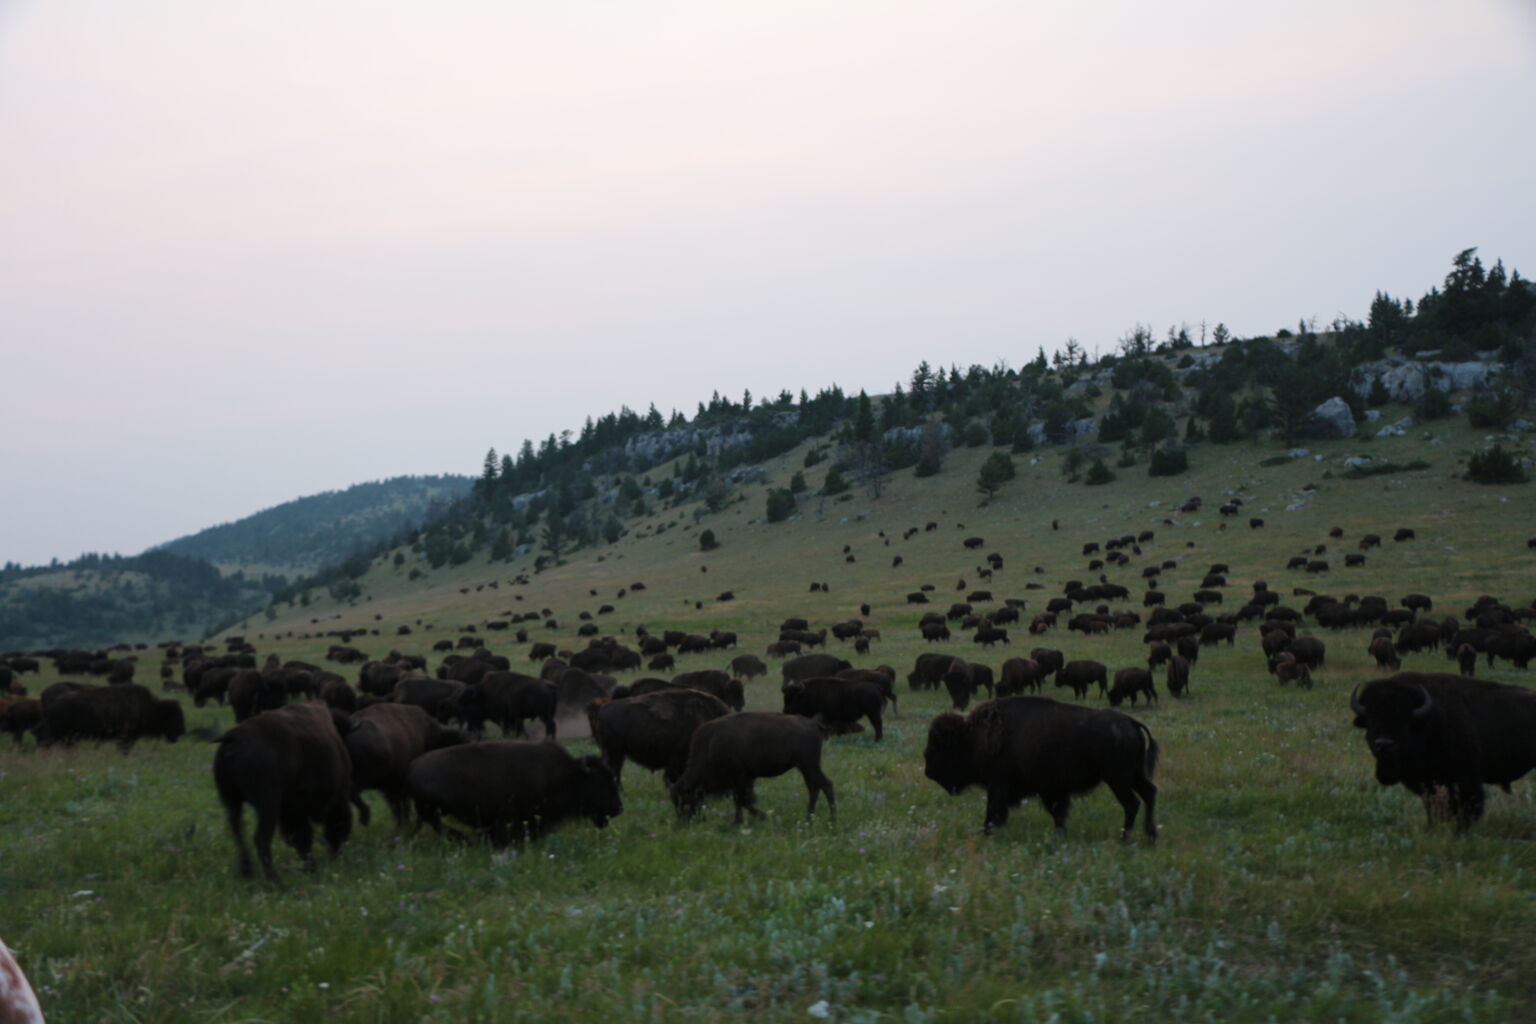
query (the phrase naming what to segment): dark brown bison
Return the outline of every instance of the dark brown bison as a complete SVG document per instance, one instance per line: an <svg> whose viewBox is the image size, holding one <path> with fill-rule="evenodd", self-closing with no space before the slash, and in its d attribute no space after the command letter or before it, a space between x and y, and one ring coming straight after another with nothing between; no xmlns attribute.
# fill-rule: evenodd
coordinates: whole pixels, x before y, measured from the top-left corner
<svg viewBox="0 0 1536 1024"><path fill-rule="evenodd" d="M260 712L282 707L287 703L288 693L281 676L266 674L256 669L243 669L237 671L228 683L228 701L234 712L236 722L242 722Z"/></svg>
<svg viewBox="0 0 1536 1024"><path fill-rule="evenodd" d="M1118 707L1122 701L1128 697L1134 707L1138 695L1144 695L1149 702L1155 701L1157 696L1150 670L1138 667L1126 667L1116 671L1113 682L1108 692L1108 698L1111 704Z"/></svg>
<svg viewBox="0 0 1536 1024"><path fill-rule="evenodd" d="M885 697L879 686L869 682L836 678L814 678L783 684L783 713L810 718L819 718L829 726L841 730L867 717L873 729L877 743L884 737L882 713Z"/></svg>
<svg viewBox="0 0 1536 1024"><path fill-rule="evenodd" d="M1314 637L1302 636L1293 639L1288 648L1289 652L1294 655L1297 662L1311 669L1316 669L1323 666L1325 659L1325 646L1322 641Z"/></svg>
<svg viewBox="0 0 1536 1024"><path fill-rule="evenodd" d="M741 680L730 677L726 672L719 670L703 670L694 672L683 673L673 677L672 682L678 686L695 689L714 695L723 701L734 710L741 711L745 707L744 690Z"/></svg>
<svg viewBox="0 0 1536 1024"><path fill-rule="evenodd" d="M781 671L783 683L812 678L834 676L839 672L851 667L851 663L832 654L808 654L786 661L783 665Z"/></svg>
<svg viewBox="0 0 1536 1024"><path fill-rule="evenodd" d="M1450 674L1405 672L1366 683L1350 696L1355 726L1365 730L1365 738L1375 762L1375 776L1381 785L1400 784L1422 798L1431 822L1442 813L1455 819L1457 830L1465 830L1481 817L1485 803L1484 785L1493 784L1505 789L1536 766L1536 693L1523 687L1465 678Z"/></svg>
<svg viewBox="0 0 1536 1024"><path fill-rule="evenodd" d="M825 793L830 817L835 819L835 796L833 784L821 770L822 731L816 723L796 715L757 712L735 714L703 723L694 731L684 772L670 788L674 804L685 821L695 817L706 795L729 792L733 795L736 825L741 823L744 810L761 817L755 805L754 781L759 778L778 777L793 768L800 771L808 793L807 817L812 817L819 794Z"/></svg>
<svg viewBox="0 0 1536 1024"><path fill-rule="evenodd" d="M938 688L942 681L954 659L952 655L933 653L925 653L918 656L912 670L907 677L909 688L914 691Z"/></svg>
<svg viewBox="0 0 1536 1024"><path fill-rule="evenodd" d="M1173 655L1168 662L1166 681L1170 693L1176 697L1181 697L1187 692L1189 685L1190 662L1181 655Z"/></svg>
<svg viewBox="0 0 1536 1024"><path fill-rule="evenodd" d="M393 702L418 706L440 722L445 723L460 716L459 699L469 687L464 683L451 680L437 680L424 677L405 677L397 683L390 697Z"/></svg>
<svg viewBox="0 0 1536 1024"><path fill-rule="evenodd" d="M556 715L558 703L558 687L546 680L511 672L492 672L485 675L480 682L462 695L460 704L466 723L473 732L479 734L487 720L499 725L503 738L509 735L526 736L525 722L536 720L543 725L546 739L554 739L557 732Z"/></svg>
<svg viewBox="0 0 1536 1024"><path fill-rule="evenodd" d="M41 723L43 712L42 702L39 698L25 697L0 698L0 732L10 733L18 746L22 745L24 733L37 727Z"/></svg>
<svg viewBox="0 0 1536 1024"><path fill-rule="evenodd" d="M616 780L599 756L575 757L557 744L500 740L447 748L422 755L411 764L406 781L419 819L444 834L444 814L475 829L487 831L494 847L533 838L568 818L586 816L600 829L623 811Z"/></svg>
<svg viewBox="0 0 1536 1024"><path fill-rule="evenodd" d="M1101 697L1107 693L1108 675L1106 666L1095 660L1073 660L1057 671L1055 683L1057 687L1071 687L1075 696L1080 698L1086 695L1091 684L1097 682Z"/></svg>
<svg viewBox="0 0 1536 1024"><path fill-rule="evenodd" d="M124 752L130 750L139 738L157 736L174 743L186 730L181 704L173 699L157 699L149 689L135 683L78 689L72 692L45 691L41 699L42 720L34 729L34 734L43 747L59 741L69 746L82 739L116 742Z"/></svg>
<svg viewBox="0 0 1536 1024"><path fill-rule="evenodd" d="M748 680L767 674L768 670L765 664L756 655L744 654L736 657L730 662L729 670L732 675Z"/></svg>
<svg viewBox="0 0 1536 1024"><path fill-rule="evenodd" d="M605 762L617 782L622 783L622 770L627 757L650 771L661 770L668 785L682 775L693 731L701 724L730 714L730 709L717 696L694 689L681 688L662 690L618 699L596 702L587 710L593 736Z"/></svg>
<svg viewBox="0 0 1536 1024"><path fill-rule="evenodd" d="M1157 789L1152 780L1159 754L1158 745L1144 724L1117 711L1077 707L1038 697L1008 697L982 703L967 718L951 712L938 715L930 726L925 753L925 774L954 796L973 785L985 786L987 797L984 831L1005 825L1012 807L1028 797L1037 796L1060 830L1065 828L1072 797L1086 793L1103 783L1109 786L1124 810L1121 839L1129 839L1142 803L1147 808L1142 827L1149 840L1157 838L1154 816Z"/></svg>
<svg viewBox="0 0 1536 1024"><path fill-rule="evenodd" d="M1388 669L1395 671L1401 666L1393 641L1388 637L1377 637L1370 642L1368 650L1379 668Z"/></svg>
<svg viewBox="0 0 1536 1024"><path fill-rule="evenodd" d="M1043 681L1048 670L1034 659L1010 658L1002 664L996 689L997 696L1021 695L1025 690L1039 691L1043 685Z"/></svg>
<svg viewBox="0 0 1536 1024"><path fill-rule="evenodd" d="M994 694L994 676L990 666L953 658L943 676L943 682L950 695L953 706L958 710L964 710L978 691L985 687L990 698Z"/></svg>
<svg viewBox="0 0 1536 1024"><path fill-rule="evenodd" d="M419 707L386 702L367 707L357 713L343 739L352 764L350 799L362 824L369 825L371 814L361 795L365 790L382 791L399 829L409 822L409 804L405 777L411 761L426 752L465 742L465 736L457 730L446 729Z"/></svg>
<svg viewBox="0 0 1536 1024"><path fill-rule="evenodd" d="M271 854L272 837L277 830L301 858L306 870L313 870L313 824L319 823L333 857L351 833L351 761L339 730L351 727L346 716L315 702L268 711L235 726L221 737L212 765L215 782L237 850L239 871L248 878L254 873L241 822L243 806L250 803L258 818L253 840L264 875L271 881L278 881Z"/></svg>

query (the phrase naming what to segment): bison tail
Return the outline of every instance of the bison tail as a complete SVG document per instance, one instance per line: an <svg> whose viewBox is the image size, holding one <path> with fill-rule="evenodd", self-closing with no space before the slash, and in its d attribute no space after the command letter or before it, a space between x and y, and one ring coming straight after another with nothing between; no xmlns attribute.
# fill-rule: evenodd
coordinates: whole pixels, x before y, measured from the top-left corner
<svg viewBox="0 0 1536 1024"><path fill-rule="evenodd" d="M1160 746L1147 727L1143 723L1136 721L1137 726L1146 737L1146 746L1143 756L1143 771L1148 780L1153 779L1160 757Z"/></svg>

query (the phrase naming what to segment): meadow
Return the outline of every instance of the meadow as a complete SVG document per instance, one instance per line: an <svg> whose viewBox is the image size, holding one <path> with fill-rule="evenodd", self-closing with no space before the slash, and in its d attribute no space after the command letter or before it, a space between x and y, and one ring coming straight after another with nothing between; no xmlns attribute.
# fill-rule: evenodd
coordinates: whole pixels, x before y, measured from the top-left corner
<svg viewBox="0 0 1536 1024"><path fill-rule="evenodd" d="M1064 482L1056 450L1016 457L1021 473L982 508L973 484L986 448L953 452L939 478L895 477L882 497L805 503L791 523L762 523L764 488L696 523L690 509L664 511L616 544L575 553L555 569L478 562L415 580L382 558L355 603L320 600L238 628L261 652L321 662L330 628L378 629L353 642L371 654L414 652L506 613L549 607L561 625L532 635L573 646L578 613L612 602L604 632L632 636L633 627L736 630L739 650L679 658L678 670L721 667L737 652L760 653L790 614L829 626L869 603L882 638L866 658L828 640L857 666L895 665L901 706L878 744L869 733L828 739L822 765L837 786L838 817L807 820L797 775L758 783L765 819L732 828L729 799L716 799L691 826L678 822L659 776L628 768L623 814L602 831L580 821L520 850L455 845L429 832L397 835L374 794L375 820L311 876L280 846L281 888L239 879L202 741L144 741L127 757L108 747L0 749L0 937L16 949L52 1020L113 1022L650 1020L1027 1021L1536 1021L1536 802L1529 779L1490 796L1487 816L1466 836L1427 826L1421 803L1399 788L1382 789L1347 705L1351 687L1380 675L1365 653L1371 630L1322 631L1329 657L1312 690L1279 687L1266 671L1251 624L1231 647L1206 648L1193 670L1189 697L1131 709L1161 742L1157 843L1117 841L1121 810L1104 789L1077 800L1065 835L1031 802L990 838L981 834L982 793L951 797L922 776L925 730L948 696L907 692L904 677L918 653L940 649L996 664L1039 643L1116 667L1145 663L1140 629L1091 638L1061 630L983 653L960 631L949 645L923 645L915 620L978 587L1040 607L1069 579L1089 579L1081 544L1154 529L1143 555L1109 577L1139 593L1141 567L1174 559L1158 587L1184 601L1212 562L1229 562L1228 608L1263 578L1296 608L1295 585L1335 594L1432 594L1438 620L1486 592L1523 606L1536 599L1536 506L1530 487L1478 488L1455 478L1480 435L1439 422L1403 438L1310 445L1306 456L1265 467L1275 448L1200 447L1186 476L1152 480L1137 466L1100 488ZM1358 453L1429 468L1345 480L1342 459ZM777 664L748 686L749 709L779 710ZM1328 543L1329 575L1287 573L1286 558ZM1365 531L1388 537L1360 569L1343 569L1343 555ZM230 711L187 705L188 725L228 728ZM1439 653L1407 657L1404 668L1443 671L1454 667ZM1215 506L1241 494L1244 516L1224 526ZM805 455L794 451L769 467L780 486ZM1006 560L990 583L974 571L989 550ZM493 650L529 664L508 635L488 634ZM579 754L594 750L576 721L562 741ZM904 595L932 582L934 606L907 606ZM1529 685L1531 674L1502 666L1482 676ZM159 654L142 651L141 680L154 686ZM1200 514L1172 513L1191 494L1205 500ZM49 668L24 680L35 691L58 678ZM720 549L699 551L701 529L714 529ZM1393 544L1396 527L1414 528L1416 540Z"/></svg>

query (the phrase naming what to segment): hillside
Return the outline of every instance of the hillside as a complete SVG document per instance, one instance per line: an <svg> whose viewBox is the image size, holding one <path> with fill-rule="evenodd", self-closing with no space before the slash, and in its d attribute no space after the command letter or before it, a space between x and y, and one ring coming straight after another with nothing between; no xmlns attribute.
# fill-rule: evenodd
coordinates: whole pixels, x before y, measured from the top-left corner
<svg viewBox="0 0 1536 1024"><path fill-rule="evenodd" d="M103 647L113 644L199 637L233 619L261 608L281 579L248 577L242 572L223 574L206 562L163 551L152 551L135 557L87 555L63 565L25 569L11 565L0 571L0 650L21 650L63 647Z"/></svg>
<svg viewBox="0 0 1536 1024"><path fill-rule="evenodd" d="M453 475L401 476L298 498L229 523L217 525L161 545L157 549L207 561L224 568L257 569L287 573L312 571L388 540L404 529L433 517L438 510L467 494L472 479Z"/></svg>

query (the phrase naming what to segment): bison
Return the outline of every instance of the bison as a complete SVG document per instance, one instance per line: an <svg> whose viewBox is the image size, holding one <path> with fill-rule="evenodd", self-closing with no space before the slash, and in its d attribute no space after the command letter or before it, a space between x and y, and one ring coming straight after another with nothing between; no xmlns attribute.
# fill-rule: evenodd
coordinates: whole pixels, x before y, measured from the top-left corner
<svg viewBox="0 0 1536 1024"><path fill-rule="evenodd" d="M868 718L878 743L883 737L882 711L886 696L877 685L866 681L835 678L814 678L809 680L786 683L782 689L784 713L809 718L819 718L828 725L838 728L850 726L861 718Z"/></svg>
<svg viewBox="0 0 1536 1024"><path fill-rule="evenodd" d="M81 739L114 740L126 753L142 737L159 736L173 743L185 732L184 714L180 703L173 699L157 699L149 689L136 683L87 688L51 695L46 690L41 700L42 720L33 731L40 744L45 746L57 741L70 745Z"/></svg>
<svg viewBox="0 0 1536 1024"><path fill-rule="evenodd" d="M1130 839L1141 804L1146 804L1143 828L1149 841L1157 838L1154 816L1157 787L1152 782L1160 747L1142 722L1116 711L1078 707L1039 697L1008 697L982 703L967 718L947 711L932 721L924 754L925 774L953 796L978 783L986 788L985 832L1006 824L1010 808L1029 796L1038 796L1060 831L1065 828L1072 796L1085 794L1102 783L1108 784L1124 811L1121 840Z"/></svg>
<svg viewBox="0 0 1536 1024"><path fill-rule="evenodd" d="M1101 696L1107 693L1107 669L1102 663L1092 660L1075 660L1064 665L1056 674L1055 686L1059 687L1070 686L1079 699L1087 694L1090 684L1097 682Z"/></svg>
<svg viewBox="0 0 1536 1024"><path fill-rule="evenodd" d="M592 755L577 758L557 744L499 740L438 750L422 755L411 764L406 780L418 817L440 833L464 837L443 823L445 814L474 829L486 831L492 844L500 849L510 842L535 839L550 827L573 817L587 817L600 829L623 811L616 779L601 758Z"/></svg>
<svg viewBox="0 0 1536 1024"><path fill-rule="evenodd" d="M617 782L622 786L622 770L627 757L650 771L661 770L669 786L680 777L685 766L691 737L699 725L730 714L730 709L717 696L693 689L664 690L594 704L587 712L592 734L606 764Z"/></svg>
<svg viewBox="0 0 1536 1024"><path fill-rule="evenodd" d="M1157 696L1151 673L1148 669L1137 667L1127 667L1116 670L1113 683L1108 692L1108 699L1113 706L1118 706L1128 696L1134 707L1138 693L1144 695L1149 703L1156 700Z"/></svg>
<svg viewBox="0 0 1536 1024"><path fill-rule="evenodd" d="M821 769L822 732L816 723L796 715L755 712L730 715L701 724L692 735L685 771L669 789L680 816L687 821L696 815L706 795L725 792L733 793L736 825L741 823L744 810L756 817L763 816L755 806L754 782L758 778L778 777L793 768L800 771L808 792L807 818L812 817L819 794L825 793L829 816L835 820L835 796L833 784Z"/></svg>
<svg viewBox="0 0 1536 1024"><path fill-rule="evenodd" d="M1526 688L1445 674L1405 672L1366 683L1350 695L1355 727L1365 729L1365 738L1375 762L1375 775L1380 785L1400 784L1422 798L1431 822L1443 813L1455 818L1457 831L1465 831L1482 816L1485 803L1484 784L1495 784L1505 789L1536 766L1536 694Z"/></svg>
<svg viewBox="0 0 1536 1024"><path fill-rule="evenodd" d="M350 799L363 826L369 825L371 814L361 795L364 790L378 790L383 793L398 828L404 828L410 819L406 777L410 763L423 753L465 742L465 736L459 731L444 728L419 707L386 702L367 707L358 712L343 740L352 765Z"/></svg>
<svg viewBox="0 0 1536 1024"><path fill-rule="evenodd" d="M264 874L271 882L279 880L271 859L272 838L277 829L302 860L306 870L315 870L312 854L313 824L321 824L326 843L334 857L351 832L351 761L339 730L351 727L345 716L317 702L274 709L238 724L220 738L213 765L215 783L237 851L239 872L249 878L254 872L243 830L242 811L247 802L256 811L257 823L253 839Z"/></svg>

